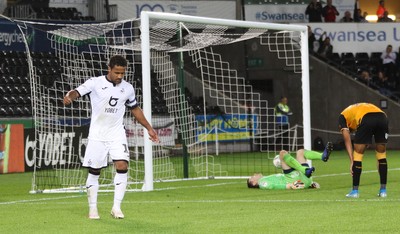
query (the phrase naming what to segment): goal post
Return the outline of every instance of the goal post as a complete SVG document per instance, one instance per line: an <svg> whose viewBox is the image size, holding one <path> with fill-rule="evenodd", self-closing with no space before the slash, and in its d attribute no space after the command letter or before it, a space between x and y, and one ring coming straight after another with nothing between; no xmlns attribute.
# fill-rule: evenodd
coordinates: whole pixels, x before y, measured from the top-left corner
<svg viewBox="0 0 400 234"><path fill-rule="evenodd" d="M161 143L152 143L146 132L127 111L124 120L130 151L128 191L148 191L168 187L168 183L157 183L178 180L220 178L246 178L254 172L269 174L279 172L272 164L272 160L279 151L284 149L294 153L299 148L311 148L309 76L307 30L306 26L241 21L152 12L141 12L141 18L106 23L66 24L45 23L15 20L26 38L41 35L40 40L48 44L50 53L35 52L32 46L26 46L30 67L32 102L35 124L35 131L27 151L34 164L32 192L83 192L87 173L82 163L87 140L90 117L90 101L85 97L78 98L72 106L64 106L61 99L65 93L81 84L88 78L106 74L108 59L115 54L122 54L128 61L125 79L135 87L137 99L147 118L160 136ZM273 77L276 92L291 93L293 97L290 104L298 117L283 126L274 113L275 101L271 101L273 95L278 96L283 94L265 94L260 91L261 87L251 79L267 72L274 72ZM113 191L113 176L115 172L112 161L101 173L100 191ZM252 68L249 58L269 57ZM178 81L179 73L183 74L183 82Z"/></svg>
<svg viewBox="0 0 400 234"><path fill-rule="evenodd" d="M222 19L183 15L179 14L142 11L140 16L141 22L141 39L143 80L145 80L143 87L143 92L150 96L151 90L150 82L151 78L151 72L150 51L151 47L150 34L150 19L164 20L171 21L222 26L228 26L244 28L257 28L271 30L288 31L297 31L300 33L301 61L302 100L303 110L303 124L304 148L311 149L311 122L310 115L309 62L307 26L282 24L266 23L243 21ZM152 171L151 148L151 142L148 141L144 144L147 144L145 155L148 160L146 160L146 171ZM144 98L143 106L146 116L151 117L151 99L149 96ZM146 190L152 190L153 188L152 172L148 177L145 177Z"/></svg>

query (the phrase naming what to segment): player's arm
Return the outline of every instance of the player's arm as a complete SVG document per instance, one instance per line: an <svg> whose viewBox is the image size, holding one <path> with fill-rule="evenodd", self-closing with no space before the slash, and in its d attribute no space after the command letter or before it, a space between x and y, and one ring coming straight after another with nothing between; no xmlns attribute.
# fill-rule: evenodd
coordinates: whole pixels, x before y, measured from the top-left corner
<svg viewBox="0 0 400 234"><path fill-rule="evenodd" d="M353 174L352 168L353 166L353 150L350 133L350 129L347 126L346 120L344 116L342 115L340 115L339 120L339 128L341 132L344 142L346 150L348 154L350 161L350 173Z"/></svg>
<svg viewBox="0 0 400 234"><path fill-rule="evenodd" d="M345 146L347 152L351 162L353 161L353 151L351 139L350 130L347 126L347 123L345 117L342 115L340 115L339 120L339 128L343 138Z"/></svg>
<svg viewBox="0 0 400 234"><path fill-rule="evenodd" d="M145 128L146 128L150 137L149 139L154 142L159 142L159 139L157 134L145 117L142 110L139 106L134 107L136 108L131 109L131 112L132 114L139 123Z"/></svg>
<svg viewBox="0 0 400 234"><path fill-rule="evenodd" d="M353 148L352 146L350 133L349 129L344 128L340 130L342 131L341 132L344 140L345 147L349 157L350 161L350 172L352 176L353 174L353 169L352 171L354 159L353 158Z"/></svg>
<svg viewBox="0 0 400 234"><path fill-rule="evenodd" d="M63 101L64 105L69 105L76 99L82 96L84 96L88 94L94 90L96 82L94 78L91 78L87 80L81 85L75 89L69 91L64 97Z"/></svg>
<svg viewBox="0 0 400 234"><path fill-rule="evenodd" d="M80 95L78 91L74 90L70 90L64 97L63 101L64 105L70 105L73 101L79 97L80 97Z"/></svg>
<svg viewBox="0 0 400 234"><path fill-rule="evenodd" d="M351 161L352 163L353 159L353 150L352 146L350 133L349 129L345 128L341 129L341 131L343 138L346 150Z"/></svg>

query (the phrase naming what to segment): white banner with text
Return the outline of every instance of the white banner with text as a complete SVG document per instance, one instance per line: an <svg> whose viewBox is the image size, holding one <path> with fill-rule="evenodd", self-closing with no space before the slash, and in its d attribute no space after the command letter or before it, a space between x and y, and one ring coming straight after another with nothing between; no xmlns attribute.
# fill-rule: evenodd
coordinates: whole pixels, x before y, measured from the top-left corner
<svg viewBox="0 0 400 234"><path fill-rule="evenodd" d="M330 37L333 48L333 52L341 53L344 52L350 52L354 53L359 52L383 52L390 43L397 52L400 45L400 23L337 23L333 24L319 23L311 23L309 24L318 40L323 33L326 32L328 37Z"/></svg>
<svg viewBox="0 0 400 234"><path fill-rule="evenodd" d="M277 23L294 23L309 22L308 17L305 13L308 4L300 4L263 4L245 5L245 17L246 21L266 22ZM354 6L354 0L333 0L331 5L335 6L339 13L339 16L337 16L336 20L338 23L343 16L345 11L350 11L353 16ZM323 7L326 6L326 1L321 1Z"/></svg>
<svg viewBox="0 0 400 234"><path fill-rule="evenodd" d="M236 1L167 1L163 1L139 0L135 1L117 0L110 0L110 4L117 4L118 8L118 19L121 20L133 18L140 18L140 11L166 12L171 13L179 13L185 15L208 17L228 19L236 19Z"/></svg>

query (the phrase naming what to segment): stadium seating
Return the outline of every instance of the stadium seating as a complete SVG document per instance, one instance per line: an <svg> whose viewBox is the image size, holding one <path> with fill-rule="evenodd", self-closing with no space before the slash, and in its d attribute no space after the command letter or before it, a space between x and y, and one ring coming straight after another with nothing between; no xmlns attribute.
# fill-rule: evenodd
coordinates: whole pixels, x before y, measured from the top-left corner
<svg viewBox="0 0 400 234"><path fill-rule="evenodd" d="M376 77L378 72L381 70L382 59L381 58L381 52L373 52L369 55L368 53L364 52L354 53L356 54L350 52L346 53L342 53L339 55L338 53L334 53L328 58L327 63L331 65L336 67L348 75L365 84L359 77L362 71L368 71L371 77ZM396 101L400 101L400 93L396 89L400 88L400 84L395 84L392 89L388 97ZM366 85L373 89L380 90L380 86L372 81L373 82ZM400 68L396 75L399 76L400 74ZM325 61L325 59L320 58L320 59Z"/></svg>
<svg viewBox="0 0 400 234"><path fill-rule="evenodd" d="M48 20L77 21L95 21L95 18L92 16L84 16L74 7L49 7L49 1L39 0L33 1L22 0L18 1L11 1L6 5L8 5L4 12L5 15L11 18L30 19L43 19Z"/></svg>
<svg viewBox="0 0 400 234"><path fill-rule="evenodd" d="M362 52L355 54L355 62L357 70L357 74L358 73L362 71L369 71L369 57L368 53Z"/></svg>
<svg viewBox="0 0 400 234"><path fill-rule="evenodd" d="M331 56L330 58L329 56L328 63L334 66L339 66L337 65L341 64L341 60L342 60L340 55L338 54L340 53L333 53Z"/></svg>
<svg viewBox="0 0 400 234"><path fill-rule="evenodd" d="M0 56L0 60L5 62L2 65L0 76L0 117L32 117L31 104L31 98L30 85L28 73L28 68L26 65L26 56L25 52L9 51L1 51Z"/></svg>
<svg viewBox="0 0 400 234"><path fill-rule="evenodd" d="M5 61L0 70L0 116L9 117L32 117L30 77L28 73L29 69L26 65L27 57L25 52L7 51L0 51L0 60ZM65 86L66 82L58 82L67 77L62 77L59 61L52 52L30 52L36 69L36 74L40 83L46 87L56 87L60 90L69 90L73 87ZM154 108L154 113L159 114L168 114L168 109L161 88L156 79L152 79L152 104ZM103 54L97 55L92 55L87 54L87 60L103 62L87 62L88 69L92 71L92 75L103 75L107 70L106 59ZM204 106L202 98L195 98L187 88L185 94L187 102L193 109L193 113L199 114L204 112ZM63 108L54 110L55 113L71 115L87 115L86 110L79 110L78 106L72 110ZM141 64L135 63L134 87L141 89L142 85ZM62 99L63 93L54 93L49 100L55 104ZM209 107L208 111L212 111L216 107ZM151 76L156 78L156 73ZM56 106L62 105L60 102ZM95 56L89 58L88 56Z"/></svg>

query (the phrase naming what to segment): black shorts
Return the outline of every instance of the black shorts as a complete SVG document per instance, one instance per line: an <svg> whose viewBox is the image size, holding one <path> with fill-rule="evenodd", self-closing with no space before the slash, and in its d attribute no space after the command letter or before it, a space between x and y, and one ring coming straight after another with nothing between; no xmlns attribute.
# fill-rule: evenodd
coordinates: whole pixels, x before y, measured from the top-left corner
<svg viewBox="0 0 400 234"><path fill-rule="evenodd" d="M380 112L376 113L368 113L363 117L361 122L356 131L354 139L355 144L372 144L372 136L374 136L375 143L387 143L388 135L389 132L388 127L388 121L387 116L383 113Z"/></svg>

